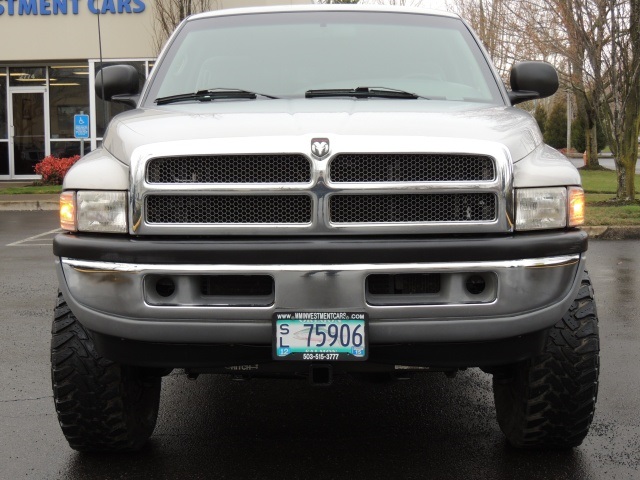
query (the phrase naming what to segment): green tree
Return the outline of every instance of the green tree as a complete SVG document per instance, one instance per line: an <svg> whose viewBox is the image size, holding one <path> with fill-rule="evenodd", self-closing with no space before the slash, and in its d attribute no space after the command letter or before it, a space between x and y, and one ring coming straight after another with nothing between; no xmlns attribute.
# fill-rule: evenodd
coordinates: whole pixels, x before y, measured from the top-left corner
<svg viewBox="0 0 640 480"><path fill-rule="evenodd" d="M586 135L583 117L579 116L572 121L571 139L571 146L578 152L584 152L586 148Z"/></svg>
<svg viewBox="0 0 640 480"><path fill-rule="evenodd" d="M541 131L544 136L547 119L547 110L539 102L534 111L533 115L536 120Z"/></svg>
<svg viewBox="0 0 640 480"><path fill-rule="evenodd" d="M558 149L566 147L567 127L566 105L564 101L556 101L548 115L545 125L544 134L544 139L546 143L553 147Z"/></svg>

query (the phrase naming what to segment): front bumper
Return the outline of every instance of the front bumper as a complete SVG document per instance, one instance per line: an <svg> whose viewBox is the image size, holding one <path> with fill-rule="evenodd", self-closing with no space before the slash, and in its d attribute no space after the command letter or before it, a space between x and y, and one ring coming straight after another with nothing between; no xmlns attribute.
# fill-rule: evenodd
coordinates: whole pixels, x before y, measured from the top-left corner
<svg viewBox="0 0 640 480"><path fill-rule="evenodd" d="M89 330L111 337L144 342L182 344L226 344L271 345L272 314L276 311L365 311L370 318L370 344L485 342L512 338L544 330L556 323L570 306L580 285L587 245L586 233L576 231L495 236L448 238L401 238L225 240L159 240L60 235L53 241L61 289L72 311ZM166 275L186 279L206 274L267 275L273 278L275 287L273 302L268 306L201 305L188 293L169 304L159 305L149 295L147 277ZM443 296L416 304L372 304L365 290L366 277L372 274L400 274L405 273L439 273L452 279L451 286ZM490 276L496 280L483 298L471 299L456 287L456 281L476 272Z"/></svg>

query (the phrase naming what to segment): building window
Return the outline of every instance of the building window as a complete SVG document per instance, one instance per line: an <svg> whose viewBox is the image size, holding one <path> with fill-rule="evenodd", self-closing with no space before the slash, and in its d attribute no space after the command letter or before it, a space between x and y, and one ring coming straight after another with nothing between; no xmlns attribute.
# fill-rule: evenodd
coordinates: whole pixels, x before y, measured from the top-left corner
<svg viewBox="0 0 640 480"><path fill-rule="evenodd" d="M49 66L49 78L50 82L49 99L50 135L51 139L50 150L52 155L61 158L80 154L81 149L80 140L74 139L74 115L82 113L89 114L89 67L88 63L84 65L62 66ZM90 150L85 144L85 153Z"/></svg>
<svg viewBox="0 0 640 480"><path fill-rule="evenodd" d="M8 84L12 87L23 87L46 86L47 82L46 71L46 67L13 67L9 69L9 73L10 79Z"/></svg>

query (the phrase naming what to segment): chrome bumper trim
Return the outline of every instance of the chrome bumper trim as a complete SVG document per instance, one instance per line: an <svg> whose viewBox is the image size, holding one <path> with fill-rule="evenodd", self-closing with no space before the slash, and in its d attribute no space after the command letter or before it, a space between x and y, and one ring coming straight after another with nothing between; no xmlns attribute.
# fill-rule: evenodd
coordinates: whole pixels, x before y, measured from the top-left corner
<svg viewBox="0 0 640 480"><path fill-rule="evenodd" d="M507 261L444 263L315 265L175 265L111 263L58 258L56 262L61 289L72 310L87 328L110 336L151 342L222 343L267 344L271 343L271 323L274 311L364 311L370 319L370 338L373 343L454 342L475 342L508 338L548 328L557 322L570 306L580 286L580 279L586 256L577 254ZM145 279L152 275L194 275L207 274L267 274L274 278L275 292L273 305L264 306L228 305L190 305L191 296L177 297L173 303L164 305L149 302L145 290ZM465 302L372 305L367 302L366 277L376 273L451 273L457 280L475 272L487 273L495 277L493 296L479 303ZM463 298L464 282L457 282L447 294L449 299Z"/></svg>
<svg viewBox="0 0 640 480"><path fill-rule="evenodd" d="M107 273L111 272L126 273L149 273L153 272L180 273L205 273L209 272L226 273L238 273L271 272L276 271L289 272L308 271L310 275L321 272L325 273L347 271L366 271L372 273L381 273L401 271L413 271L446 272L519 268L530 268L561 267L575 264L581 259L579 254L553 257L487 262L430 263L366 264L325 265L320 264L298 265L198 265L140 264L118 263L76 260L64 258L62 263L81 273Z"/></svg>

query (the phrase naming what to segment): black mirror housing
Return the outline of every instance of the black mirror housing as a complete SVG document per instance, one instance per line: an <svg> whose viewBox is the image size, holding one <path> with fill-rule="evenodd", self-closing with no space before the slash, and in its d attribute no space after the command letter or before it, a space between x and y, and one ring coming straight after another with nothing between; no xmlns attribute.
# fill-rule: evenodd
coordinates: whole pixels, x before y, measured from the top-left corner
<svg viewBox="0 0 640 480"><path fill-rule="evenodd" d="M95 90L98 97L106 101L111 101L128 104L135 107L139 96L139 77L138 72L132 65L113 65L102 68L97 74L95 81Z"/></svg>
<svg viewBox="0 0 640 480"><path fill-rule="evenodd" d="M518 62L512 68L510 74L510 83L512 91L509 94L512 105L529 100L548 97L554 94L558 90L559 84L558 76L557 72L553 66L544 62L528 61L526 62Z"/></svg>

